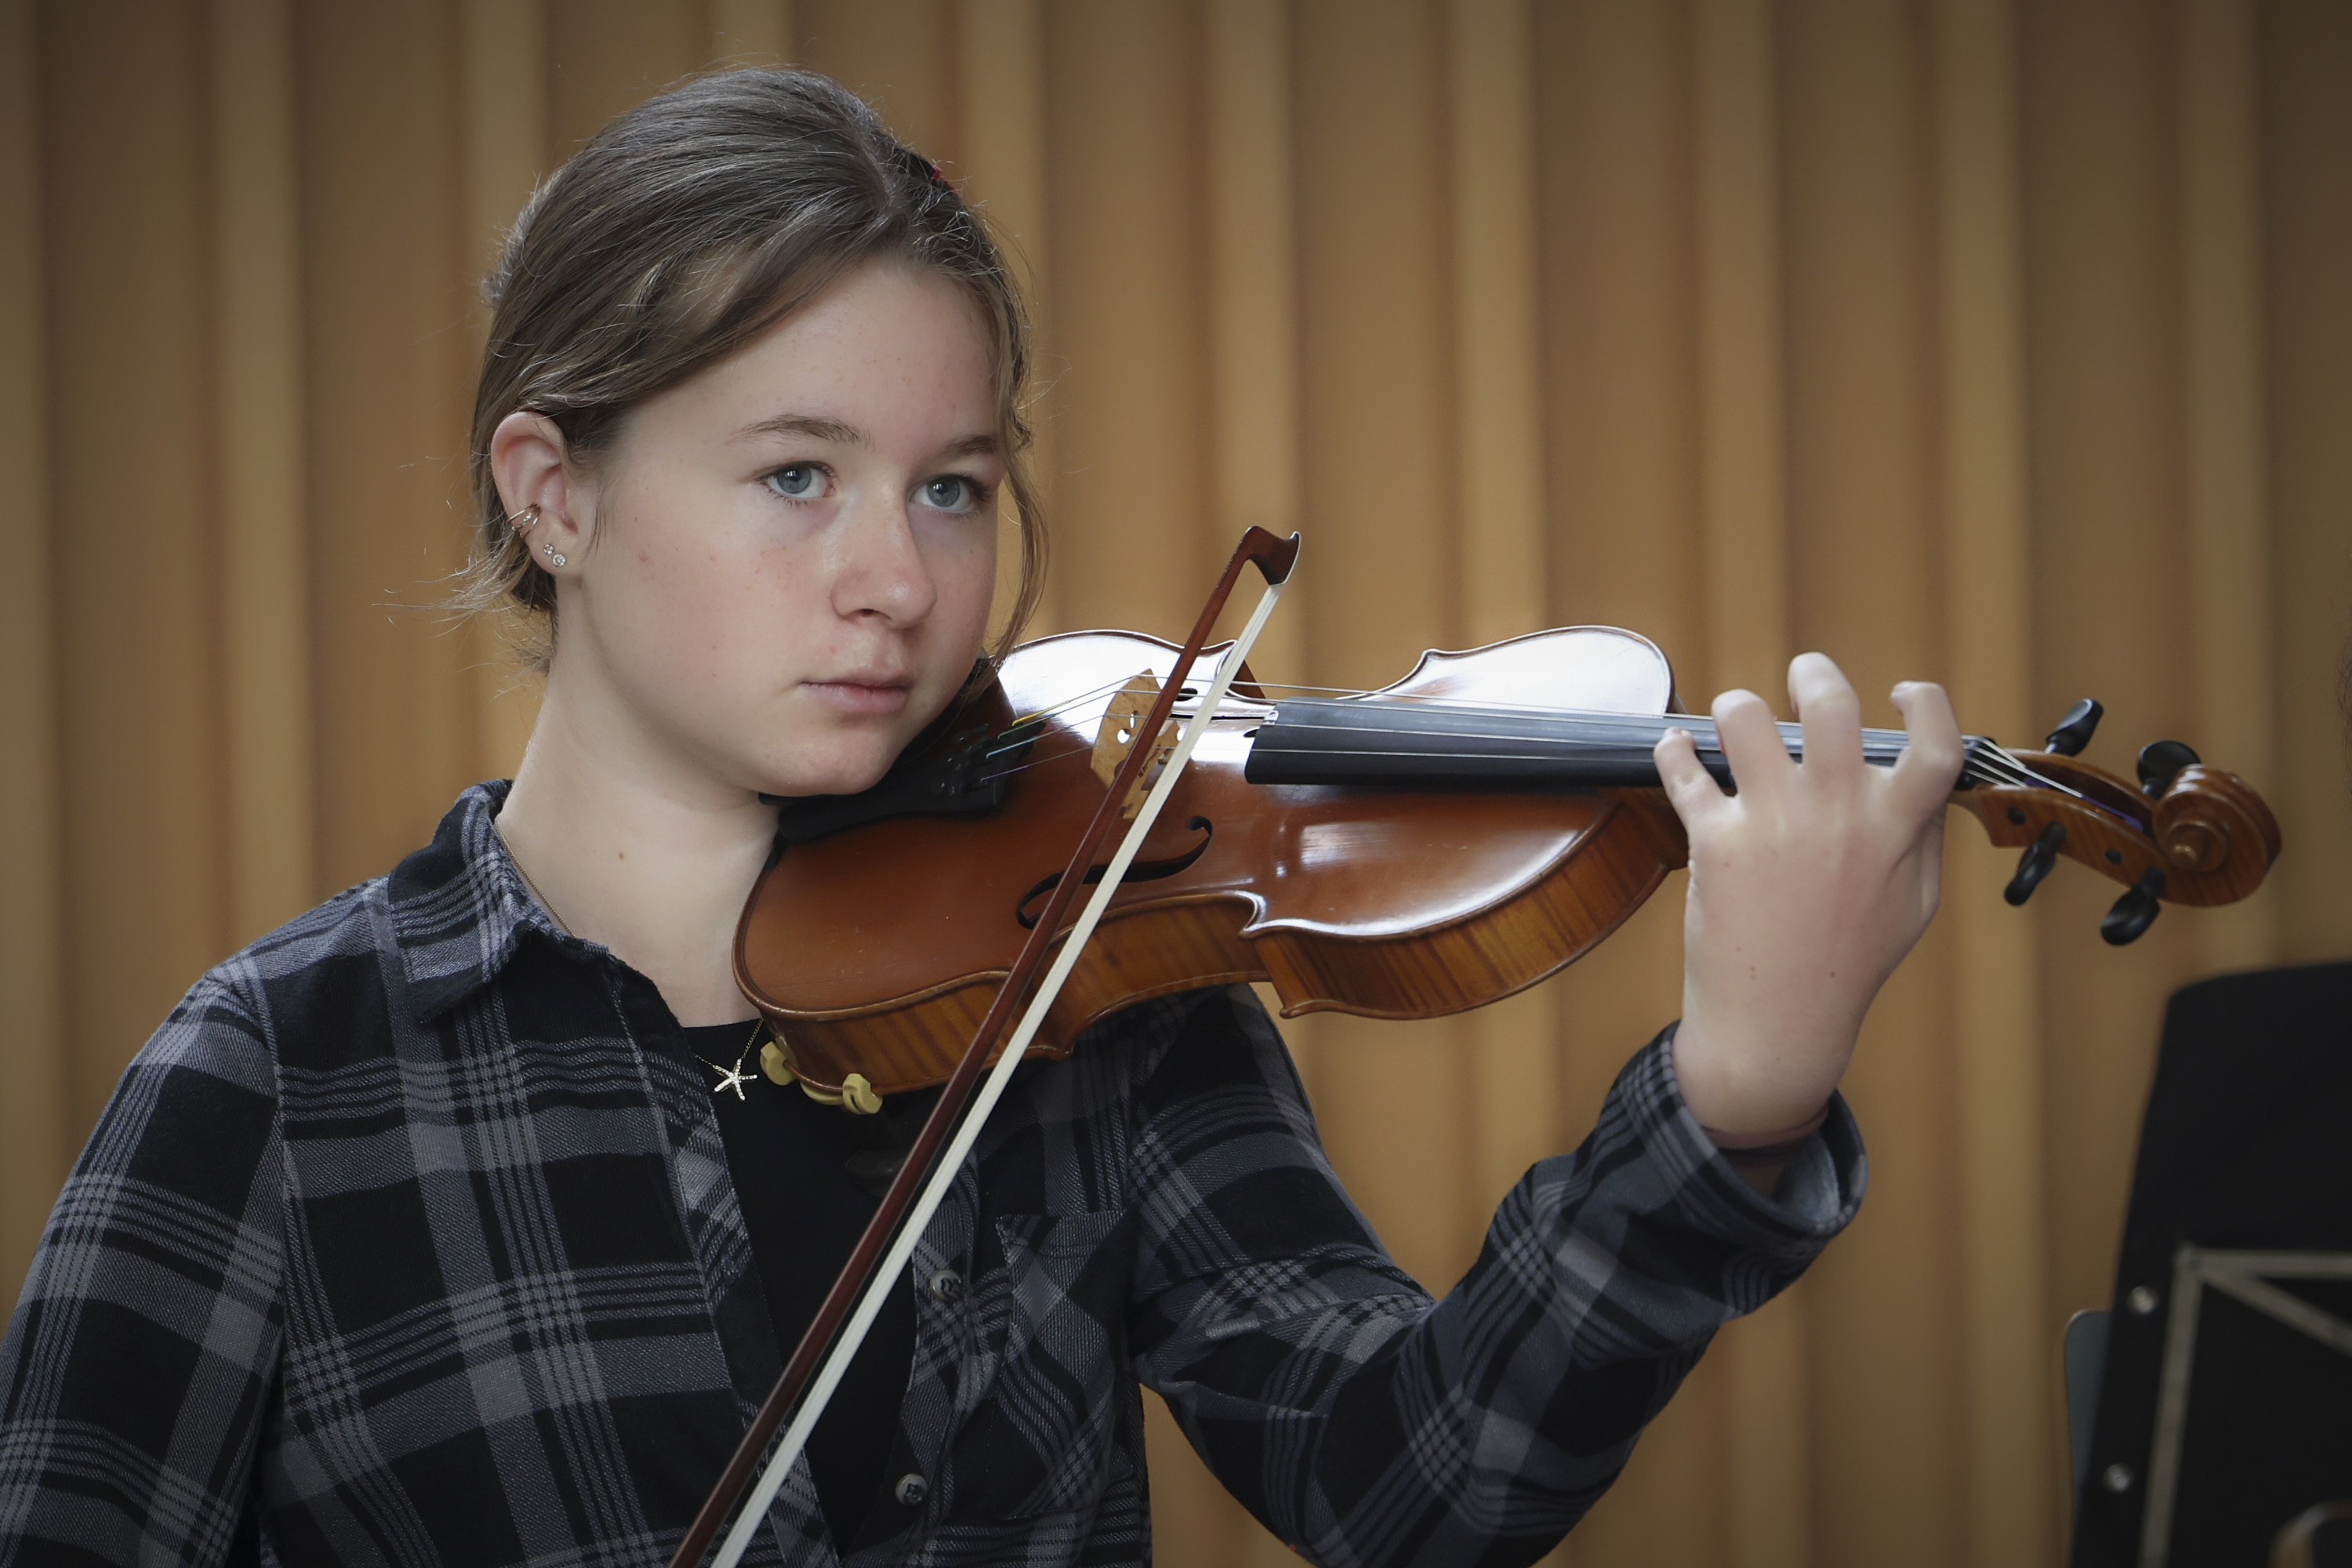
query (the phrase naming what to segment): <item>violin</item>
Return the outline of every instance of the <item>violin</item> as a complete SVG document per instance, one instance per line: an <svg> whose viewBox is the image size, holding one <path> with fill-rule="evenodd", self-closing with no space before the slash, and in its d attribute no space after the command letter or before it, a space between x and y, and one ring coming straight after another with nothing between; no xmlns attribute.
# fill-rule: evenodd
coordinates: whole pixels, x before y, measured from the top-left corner
<svg viewBox="0 0 2352 1568"><path fill-rule="evenodd" d="M1684 830L1662 793L1651 750L1670 727L1689 731L1709 772L1736 788L1711 721L1678 712L1668 660L1647 638L1605 626L1544 631L1465 653L1430 652L1399 682L1368 693L1270 689L1247 668L1247 654L1296 563L1299 542L1251 528L1181 647L1129 632L1076 632L1024 644L964 693L866 793L779 802L779 847L740 919L733 956L737 981L773 1027L762 1068L853 1110L878 1110L885 1096L939 1085L941 1091L860 1242L670 1563L692 1568L732 1513L715 1568L736 1563L879 1307L1014 1071L1028 1056L1061 1057L1095 1019L1160 994L1236 981L1272 983L1286 1016L1329 1009L1396 1019L1475 1008L1538 983L1600 943L1688 858ZM2276 821L2254 790L2171 741L2141 752L2138 787L2075 759L2101 716L2084 702L2033 752L1969 736L1952 801L2022 857L2006 896L2021 904L2064 856L2125 886L2101 932L2116 945L2137 939L2164 903L2226 904L2257 889L2281 847ZM1211 648L1208 633L1246 567L1265 577L1265 595L1239 637ZM1875 729L1862 735L1866 762L1891 766L1907 737ZM1801 728L1781 724L1784 744L1801 757Z"/></svg>
<svg viewBox="0 0 2352 1568"><path fill-rule="evenodd" d="M1274 694L1243 668L1030 1051L1058 1058L1090 1024L1139 1000L1212 984L1270 982L1286 1017L1328 1009L1381 1018L1423 1018L1478 1007L1540 982L1599 944L1687 858L1682 826L1661 792L1651 750L1670 725L1690 731L1710 772L1731 783L1711 720L1676 712L1671 668L1657 646L1629 631L1591 626L1544 631L1466 652L1429 652L1396 684L1360 694ZM1071 828L1104 798L1111 764L1139 738L1140 704L1168 679L1180 648L1135 632L1080 632L1042 638L1014 650L969 709L866 796L784 803L779 831L785 848L761 879L740 920L734 957L739 984L772 1023L789 1071L826 1098L848 1092L853 1109L946 1079L1055 884ZM2009 901L2023 903L2063 855L2124 885L2102 933L2118 946L2145 932L2163 903L2227 904L2255 889L2281 848L2276 820L2253 789L2172 741L2142 751L2137 787L2076 759L2100 712L2082 703L2038 751L2012 752L1971 736L1951 805L1973 815L1994 844L2024 849ZM1901 731L1865 730L1865 760L1891 766L1906 741ZM1175 719L1197 712L1197 686L1177 695ZM1801 727L1782 723L1784 742L1801 756ZM1202 650L1205 668L1231 656L1223 645Z"/></svg>

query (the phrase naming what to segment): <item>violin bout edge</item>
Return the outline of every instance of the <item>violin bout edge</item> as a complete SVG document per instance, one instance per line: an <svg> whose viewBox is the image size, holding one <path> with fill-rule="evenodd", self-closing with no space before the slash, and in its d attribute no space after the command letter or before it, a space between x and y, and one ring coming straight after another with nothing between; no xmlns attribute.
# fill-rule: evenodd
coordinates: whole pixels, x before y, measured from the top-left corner
<svg viewBox="0 0 2352 1568"><path fill-rule="evenodd" d="M1064 1060L1087 1028L1129 1005L1185 990L1228 984L1271 983L1286 1018L1326 1010L1389 1020L1434 1017L1474 1009L1532 986L1571 963L1612 933L1687 857L1680 824L1657 791L1615 791L1619 832L1592 834L1579 848L1580 876L1540 878L1509 898L1435 928L1373 937L1336 934L1277 921L1253 926L1249 900L1226 895L1156 906L1142 919L1106 918L1029 1048L1030 1057ZM818 1089L833 1092L855 1070L886 1096L942 1082L973 1037L1004 976L1001 971L963 977L919 995L824 1015L798 1012L746 987L783 1045L795 1076Z"/></svg>

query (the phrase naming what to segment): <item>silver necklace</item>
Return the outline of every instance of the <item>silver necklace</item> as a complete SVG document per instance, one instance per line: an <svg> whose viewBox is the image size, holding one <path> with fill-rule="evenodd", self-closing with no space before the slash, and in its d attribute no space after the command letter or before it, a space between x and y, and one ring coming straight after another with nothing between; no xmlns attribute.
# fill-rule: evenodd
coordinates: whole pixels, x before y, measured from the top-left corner
<svg viewBox="0 0 2352 1568"><path fill-rule="evenodd" d="M759 1037L765 1019L755 1019L750 1035L733 1067L722 1067L695 1053L696 1058L718 1076L719 1079L710 1091L715 1095L731 1090L740 1101L745 1100L744 1085L753 1080L752 1076L743 1071L743 1066Z"/></svg>

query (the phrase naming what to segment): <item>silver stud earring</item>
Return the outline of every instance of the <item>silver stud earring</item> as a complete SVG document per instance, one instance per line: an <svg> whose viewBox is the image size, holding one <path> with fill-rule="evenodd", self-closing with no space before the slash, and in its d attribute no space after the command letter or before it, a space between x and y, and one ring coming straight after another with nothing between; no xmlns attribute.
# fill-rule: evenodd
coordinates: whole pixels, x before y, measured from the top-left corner
<svg viewBox="0 0 2352 1568"><path fill-rule="evenodd" d="M554 566L562 567L567 564L567 558L556 550L554 543L551 540L541 547L544 553Z"/></svg>

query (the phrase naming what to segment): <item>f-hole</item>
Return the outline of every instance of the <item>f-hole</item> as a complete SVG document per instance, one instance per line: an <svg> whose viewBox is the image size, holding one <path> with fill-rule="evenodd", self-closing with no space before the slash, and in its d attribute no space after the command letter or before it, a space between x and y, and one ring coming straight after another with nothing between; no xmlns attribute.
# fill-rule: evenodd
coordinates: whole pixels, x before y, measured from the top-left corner
<svg viewBox="0 0 2352 1568"><path fill-rule="evenodd" d="M1180 874L1195 864L1205 851L1214 835L1212 820L1196 815L1185 826L1202 836L1197 843L1181 855L1153 861L1138 860L1130 866L1122 882L1133 883L1161 879ZM1041 879L1027 891L1016 905L1016 918L1024 930L1034 929L1041 914L1031 908L1057 887L1064 873L1056 871ZM1099 884L1108 871L1107 863L1088 868L1083 882L1089 887Z"/></svg>

